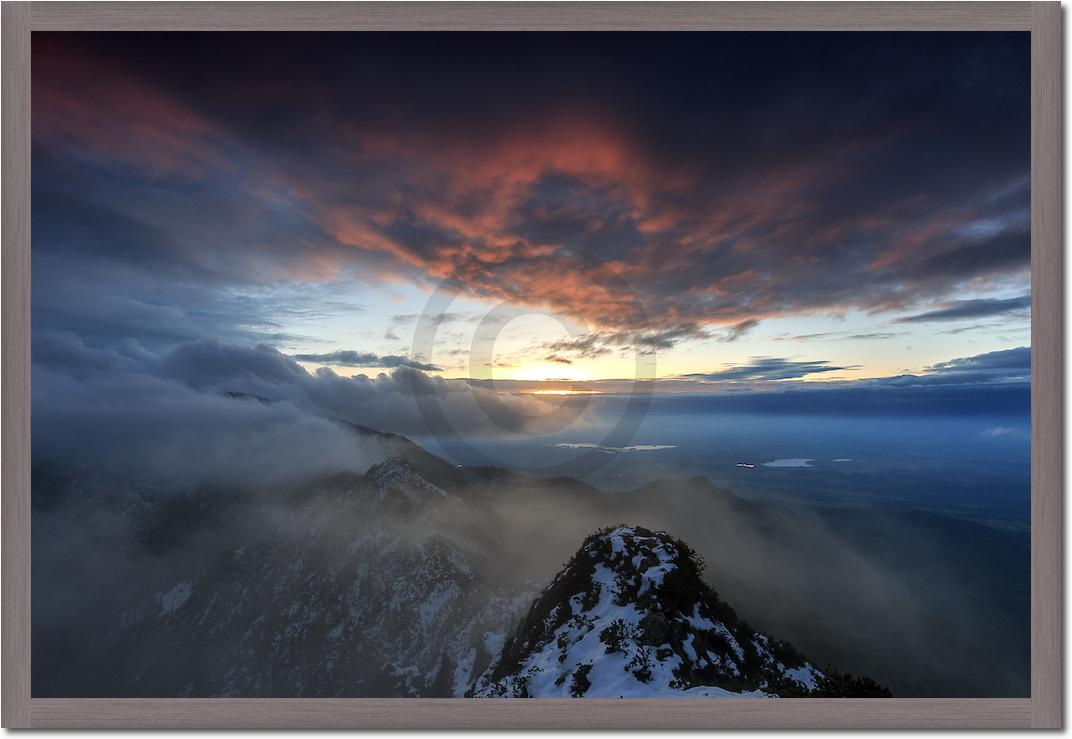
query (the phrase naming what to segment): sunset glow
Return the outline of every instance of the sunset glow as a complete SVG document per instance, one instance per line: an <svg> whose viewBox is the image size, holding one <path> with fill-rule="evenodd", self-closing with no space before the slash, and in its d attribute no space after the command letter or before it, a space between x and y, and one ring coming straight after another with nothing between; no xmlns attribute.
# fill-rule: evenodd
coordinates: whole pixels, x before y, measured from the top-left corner
<svg viewBox="0 0 1072 739"><path fill-rule="evenodd" d="M533 71L550 64L545 83L514 89L484 65L459 60L450 95L433 94L411 71L448 56L465 37L447 35L355 43L317 44L302 51L326 76L299 84L286 64L250 39L248 59L219 61L210 80L192 69L167 71L154 60L167 35L117 56L88 36L42 36L34 45L34 122L35 172L42 242L64 240L68 228L144 257L147 269L172 270L167 292L186 291L165 333L193 335L220 317L237 337L271 344L309 368L372 376L406 366L444 378L588 382L636 377L697 378L696 390L709 392L718 373L774 358L798 368L775 379L809 382L852 381L921 373L950 359L1023 346L1029 342L1028 194L1022 100L997 108L953 75L909 117L895 99L862 103L863 71L802 91L785 87L787 116L771 115L763 74L740 78L739 59L753 52L732 33L660 49L654 69L615 70L635 85L610 96L590 60L609 53L632 65L634 39L604 34L592 48L574 47L552 64L536 51L553 36L515 38ZM398 86L360 81L343 72L385 52L397 59ZM230 96L253 71L282 83L258 88L257 105L285 112L270 123ZM116 288L156 322L169 299L135 281ZM442 284L450 298L430 317L435 342L421 349L415 328ZM855 126L843 128L813 101L856 99ZM693 79L667 84L680 55L719 94L698 96ZM1012 65L1027 52L1011 39L979 56ZM897 50L860 46L850 39L844 53L878 65ZM108 332L113 312L89 303L82 315L94 332ZM58 162L64 158L82 163L78 193L72 193ZM229 285L206 302L197 296L202 273ZM556 68L583 70L564 86ZM785 55L807 39L785 36ZM734 110L733 123L720 131L722 110ZM964 36L965 55L983 41ZM397 120L399 109L421 111ZM977 131L965 121L988 121Z"/></svg>

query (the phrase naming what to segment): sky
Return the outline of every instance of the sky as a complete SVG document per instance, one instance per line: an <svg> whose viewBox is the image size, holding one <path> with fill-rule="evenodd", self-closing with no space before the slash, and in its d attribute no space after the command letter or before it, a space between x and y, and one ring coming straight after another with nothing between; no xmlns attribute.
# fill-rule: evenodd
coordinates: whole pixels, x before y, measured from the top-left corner
<svg viewBox="0 0 1072 739"><path fill-rule="evenodd" d="M1030 369L1029 200L1029 36L1025 33L514 33L148 34L35 32L33 36L33 322L35 371L71 367L163 367L195 351L284 361L317 379L366 375L374 382L495 378L508 390L613 392L640 376L671 392L707 392L740 386L781 388L1024 385Z"/></svg>

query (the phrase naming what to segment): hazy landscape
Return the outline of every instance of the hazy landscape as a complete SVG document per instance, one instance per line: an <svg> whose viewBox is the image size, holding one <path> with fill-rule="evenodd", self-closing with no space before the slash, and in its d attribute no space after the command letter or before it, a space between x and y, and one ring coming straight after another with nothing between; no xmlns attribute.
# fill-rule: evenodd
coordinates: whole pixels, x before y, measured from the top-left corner
<svg viewBox="0 0 1072 739"><path fill-rule="evenodd" d="M1021 697L1029 695L1030 517L1029 41L1026 33L291 34L35 33L33 39L32 590L33 696L570 697Z"/></svg>

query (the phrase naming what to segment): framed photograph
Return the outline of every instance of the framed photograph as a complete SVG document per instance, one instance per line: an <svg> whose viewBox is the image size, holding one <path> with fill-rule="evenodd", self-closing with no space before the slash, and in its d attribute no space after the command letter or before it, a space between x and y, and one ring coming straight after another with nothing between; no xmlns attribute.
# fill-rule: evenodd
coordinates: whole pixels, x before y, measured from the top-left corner
<svg viewBox="0 0 1072 739"><path fill-rule="evenodd" d="M1056 3L82 3L3 3L3 726L15 728L865 728L1061 727L1062 319L1060 6Z"/></svg>

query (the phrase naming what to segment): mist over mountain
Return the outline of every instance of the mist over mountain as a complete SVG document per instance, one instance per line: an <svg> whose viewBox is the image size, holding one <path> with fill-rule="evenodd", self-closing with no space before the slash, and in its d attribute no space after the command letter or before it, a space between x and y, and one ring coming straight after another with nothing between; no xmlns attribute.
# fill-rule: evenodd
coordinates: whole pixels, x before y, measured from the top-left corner
<svg viewBox="0 0 1072 739"><path fill-rule="evenodd" d="M505 668L539 659L539 649L518 650L533 613L549 613L547 585L579 577L575 566L563 568L593 532L621 520L668 534L639 534L628 545L656 563L665 555L689 571L681 606L653 609L639 589L652 568L622 570L636 579L627 595L614 597L643 617L703 618L730 629L746 654L739 660L712 636L720 627L701 627L690 644L707 644L709 656L692 659L685 633L658 645L640 633L627 637L632 660L643 646L664 689L789 694L823 689L822 676L865 675L898 695L1021 695L1026 691L1025 580L1027 549L1015 536L936 514L817 509L745 501L703 479L655 481L630 491L606 492L578 480L538 479L495 468L463 468L430 454L403 437L337 421L329 423L351 443L354 470L238 485L220 480L184 488L130 475L73 473L56 464L35 467L33 477L34 696L455 696L515 691L518 673ZM689 543L708 564L703 574L680 557L672 536ZM804 653L815 678L793 686L781 680L799 668ZM238 408L274 405L241 393L220 398ZM793 651L780 652L753 641L785 639ZM573 676L591 658L569 652ZM618 619L596 613L600 634ZM724 661L722 673L705 667L717 657ZM591 694L613 693L608 682ZM778 677L762 666L779 664Z"/></svg>

